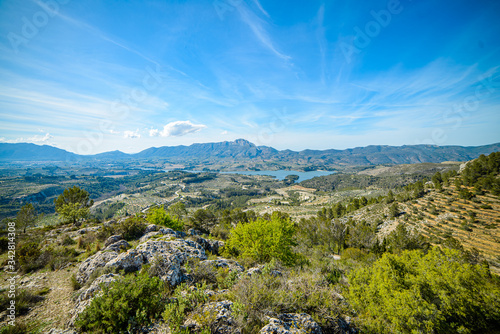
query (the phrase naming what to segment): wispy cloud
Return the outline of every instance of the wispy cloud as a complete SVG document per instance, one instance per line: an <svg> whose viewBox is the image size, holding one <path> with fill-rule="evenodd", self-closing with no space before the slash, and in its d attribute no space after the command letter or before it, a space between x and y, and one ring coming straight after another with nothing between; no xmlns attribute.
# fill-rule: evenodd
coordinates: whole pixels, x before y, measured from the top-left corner
<svg viewBox="0 0 500 334"><path fill-rule="evenodd" d="M283 60L288 61L292 58L291 57L279 51L266 29L264 28L265 22L257 16L245 6L237 6L238 10L243 21L251 30L259 42L266 48L274 54Z"/></svg>

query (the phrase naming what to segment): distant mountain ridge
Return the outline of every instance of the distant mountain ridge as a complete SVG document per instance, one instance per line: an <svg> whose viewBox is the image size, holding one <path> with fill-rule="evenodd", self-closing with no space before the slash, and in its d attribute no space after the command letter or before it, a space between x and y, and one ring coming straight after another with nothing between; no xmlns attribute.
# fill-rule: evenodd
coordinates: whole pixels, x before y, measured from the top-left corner
<svg viewBox="0 0 500 334"><path fill-rule="evenodd" d="M0 162L29 161L90 161L113 160L151 160L160 159L174 162L185 161L212 161L217 159L239 161L255 160L268 161L278 161L303 164L322 165L344 164L350 165L402 164L431 162L435 163L447 161L466 161L477 158L480 154L488 154L500 150L500 143L488 145L471 147L457 146L414 145L395 146L373 145L342 150L305 150L301 151L279 150L265 146L258 146L244 139L211 143L199 143L186 146L174 146L152 147L135 154L129 154L118 151L107 152L94 155L80 155L46 145L38 145L26 143L0 143Z"/></svg>

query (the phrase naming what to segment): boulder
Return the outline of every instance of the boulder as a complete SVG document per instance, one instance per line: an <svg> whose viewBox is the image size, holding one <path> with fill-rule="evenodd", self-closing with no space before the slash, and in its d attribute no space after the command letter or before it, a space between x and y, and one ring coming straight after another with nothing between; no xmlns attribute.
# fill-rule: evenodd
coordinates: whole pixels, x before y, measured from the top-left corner
<svg viewBox="0 0 500 334"><path fill-rule="evenodd" d="M158 231L158 226L154 224L149 224L146 228L144 234L150 233L151 232Z"/></svg>
<svg viewBox="0 0 500 334"><path fill-rule="evenodd" d="M224 246L225 243L223 241L207 239L199 237L195 241L202 246L205 250L215 255L220 255L220 251Z"/></svg>
<svg viewBox="0 0 500 334"><path fill-rule="evenodd" d="M276 318L270 318L269 324L262 328L259 332L261 334L307 334L322 334L322 331L319 325L314 321L310 315L304 313L300 314L281 314Z"/></svg>
<svg viewBox="0 0 500 334"><path fill-rule="evenodd" d="M118 256L106 263L105 267L115 267L118 269L122 269L126 272L131 272L139 270L145 262L145 257L144 259L143 253L135 249L131 249L126 252L118 255Z"/></svg>
<svg viewBox="0 0 500 334"><path fill-rule="evenodd" d="M122 239L117 242L114 243L107 246L104 250L113 251L118 252L118 253L129 248L130 248L130 244L125 240Z"/></svg>
<svg viewBox="0 0 500 334"><path fill-rule="evenodd" d="M109 237L108 237L104 244L105 248L106 247L119 241L123 239L122 235L113 235Z"/></svg>
<svg viewBox="0 0 500 334"><path fill-rule="evenodd" d="M90 257L80 264L76 278L80 284L84 284L95 270L100 267L104 267L108 262L115 258L120 254L114 251L100 251Z"/></svg>

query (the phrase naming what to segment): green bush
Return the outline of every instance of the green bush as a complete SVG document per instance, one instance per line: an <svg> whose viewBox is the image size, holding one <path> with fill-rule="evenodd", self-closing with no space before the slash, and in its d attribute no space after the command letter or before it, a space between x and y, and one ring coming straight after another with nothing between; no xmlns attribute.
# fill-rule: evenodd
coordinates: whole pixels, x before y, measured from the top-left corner
<svg viewBox="0 0 500 334"><path fill-rule="evenodd" d="M179 219L173 218L167 213L163 207L155 207L150 209L148 213L147 220L149 223L167 227L172 229L176 231L182 231L184 227L183 222Z"/></svg>
<svg viewBox="0 0 500 334"><path fill-rule="evenodd" d="M166 294L167 290L165 283L158 278L154 277L149 277L146 272L136 276L133 275L124 277L123 279L113 282L108 286L103 286L103 294L93 299L92 303L81 313L75 323L75 327L81 331L85 331L95 333L117 333L125 331L132 332L141 327L149 325L154 319L158 319L165 307Z"/></svg>
<svg viewBox="0 0 500 334"><path fill-rule="evenodd" d="M225 254L231 256L231 255L263 263L276 259L287 265L292 265L298 262L301 258L299 254L293 251L292 246L296 245L295 237L296 227L289 217L284 216L278 212L274 212L269 221L262 218L246 223L240 223L232 230L229 238L225 246Z"/></svg>
<svg viewBox="0 0 500 334"><path fill-rule="evenodd" d="M142 222L140 218L136 217L131 217L126 220L120 224L119 224L117 229L120 231L124 239L130 241L139 238L143 235L145 230L147 226Z"/></svg>
<svg viewBox="0 0 500 334"><path fill-rule="evenodd" d="M44 267L46 263L38 261L39 256L41 255L41 251L38 243L34 242L29 242L24 244L19 248L18 255L18 263L20 267L22 272L30 272Z"/></svg>
<svg viewBox="0 0 500 334"><path fill-rule="evenodd" d="M500 326L500 282L491 278L487 267L479 265L471 265L459 250L434 247L426 254L420 250L406 251L399 255L386 253L370 267L362 267L355 270L349 275L349 283L348 300L358 313L367 333L483 333Z"/></svg>

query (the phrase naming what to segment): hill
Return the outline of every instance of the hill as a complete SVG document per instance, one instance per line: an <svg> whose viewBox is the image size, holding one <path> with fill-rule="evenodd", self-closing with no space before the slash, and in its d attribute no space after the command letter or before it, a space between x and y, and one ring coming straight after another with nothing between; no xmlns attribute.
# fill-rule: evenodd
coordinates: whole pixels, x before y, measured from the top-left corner
<svg viewBox="0 0 500 334"><path fill-rule="evenodd" d="M153 147L134 154L127 154L119 151L107 152L95 155L79 155L46 145L42 146L24 143L14 144L4 143L0 144L0 161L4 162L27 161L90 161L113 160L164 160L172 162L211 162L216 161L247 162L251 161L270 162L278 162L288 165L300 166L309 170L333 168L336 166L347 165L411 164L418 163L438 163L448 161L466 161L477 158L480 154L487 154L500 150L500 143L475 147L420 145L388 146L371 146L340 150L304 150L299 152L288 150L277 150L271 147L263 146L258 146L244 139L236 139L238 140L213 143L200 143L187 146L173 146Z"/></svg>

